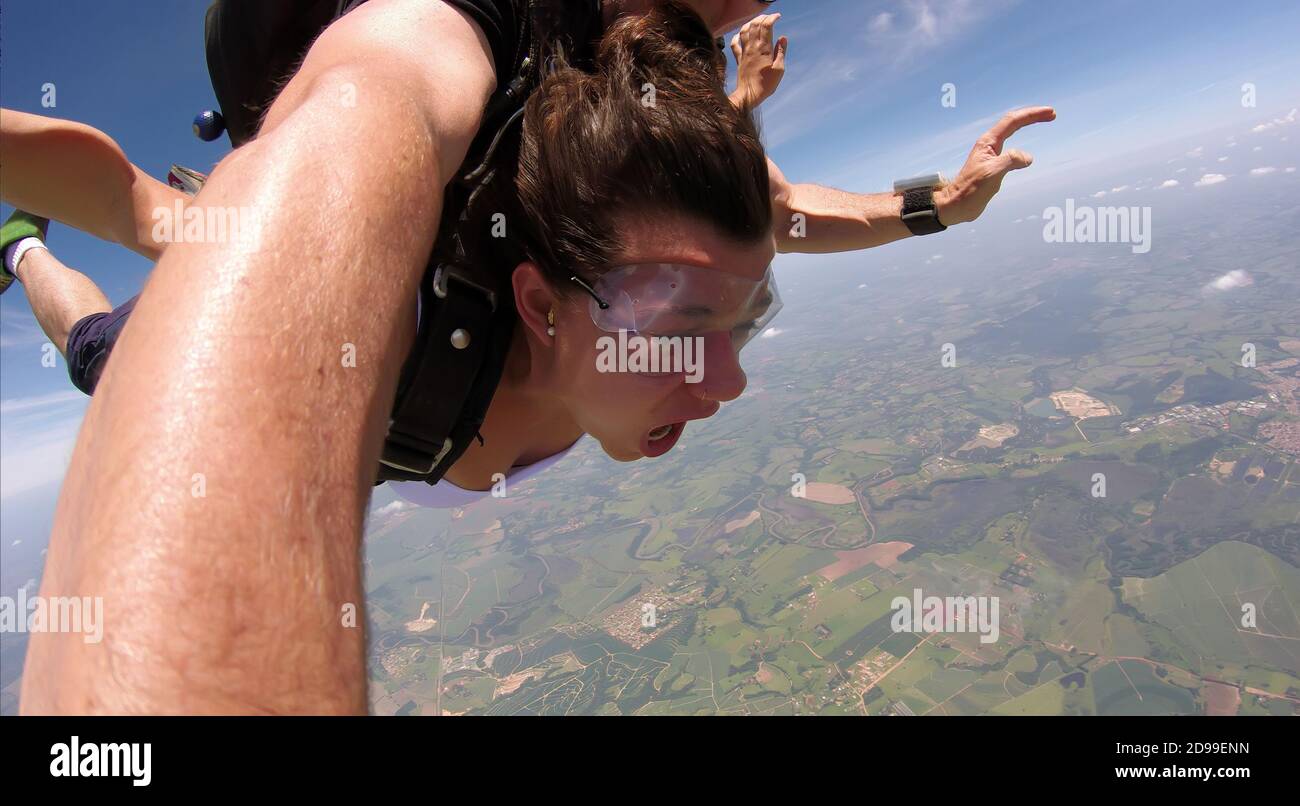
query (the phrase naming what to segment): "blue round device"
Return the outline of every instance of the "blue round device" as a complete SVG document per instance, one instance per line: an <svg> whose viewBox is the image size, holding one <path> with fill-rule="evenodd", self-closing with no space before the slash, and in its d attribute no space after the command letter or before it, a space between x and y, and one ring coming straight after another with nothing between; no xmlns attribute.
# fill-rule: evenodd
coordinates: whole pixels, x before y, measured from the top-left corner
<svg viewBox="0 0 1300 806"><path fill-rule="evenodd" d="M225 129L224 119L219 112L212 110L201 111L193 120L193 130L196 136L202 140L208 142L214 141L224 133Z"/></svg>

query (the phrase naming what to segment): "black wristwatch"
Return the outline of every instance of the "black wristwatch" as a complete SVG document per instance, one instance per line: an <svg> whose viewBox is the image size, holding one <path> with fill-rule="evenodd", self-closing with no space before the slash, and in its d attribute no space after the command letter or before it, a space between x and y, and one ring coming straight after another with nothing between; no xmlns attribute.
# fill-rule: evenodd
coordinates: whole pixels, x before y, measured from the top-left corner
<svg viewBox="0 0 1300 806"><path fill-rule="evenodd" d="M933 195L935 189L943 184L942 176L936 175L896 181L894 191L903 193L902 220L914 236L928 235L944 231L947 227L939 220L937 207Z"/></svg>
<svg viewBox="0 0 1300 806"><path fill-rule="evenodd" d="M917 236L933 234L944 231L947 227L940 222L936 205L933 198L933 188L916 188L905 192L903 197L902 220L912 234Z"/></svg>

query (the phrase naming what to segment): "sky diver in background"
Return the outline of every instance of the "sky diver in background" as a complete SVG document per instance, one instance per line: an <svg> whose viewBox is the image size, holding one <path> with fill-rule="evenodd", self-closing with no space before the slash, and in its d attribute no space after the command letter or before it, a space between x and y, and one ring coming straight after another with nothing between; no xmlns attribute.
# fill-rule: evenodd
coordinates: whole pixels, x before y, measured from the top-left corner
<svg viewBox="0 0 1300 806"><path fill-rule="evenodd" d="M206 207L258 209L258 243L174 243L161 257L87 413L56 516L41 594L104 596L108 640L93 646L56 633L32 637L22 700L25 711L364 712L366 684L363 629L340 622L340 612L362 601L359 550L371 485L417 316L411 305L435 239L445 188L470 148L482 116L518 50L510 41L509 0L372 0L328 27L266 114L259 135L218 164L200 199ZM709 416L745 388L737 356L776 301L768 269L775 249L824 252L869 247L910 235L921 219L929 232L979 216L1008 171L1029 165L1028 155L1001 146L1019 127L1054 116L1044 108L1013 112L981 139L953 183L931 192L905 222L911 196L859 196L786 181L765 159L751 121L723 96L712 39L764 6L750 1L694 0L712 33L676 14L642 14L649 3L591 5L593 29L609 29L597 56L571 51L569 63L594 67L594 76L551 60L542 86L528 102L512 199L501 200L513 233L498 246L519 250L509 285L519 326L492 410L500 431L456 463L445 477L466 489L487 489L493 472L553 456L588 432L617 460L660 454L672 447L686 421ZM704 378L688 387L680 376L603 375L594 370L593 344L613 326L634 330L645 321L656 330L704 338ZM241 605L216 613L198 600L213 589ZM638 292L653 285L667 303L643 311ZM806 214L807 238L793 238L788 226L795 212ZM344 344L356 351L355 365L339 367ZM641 104L645 84L657 88L657 104ZM193 494L196 473L203 475L205 495Z"/></svg>

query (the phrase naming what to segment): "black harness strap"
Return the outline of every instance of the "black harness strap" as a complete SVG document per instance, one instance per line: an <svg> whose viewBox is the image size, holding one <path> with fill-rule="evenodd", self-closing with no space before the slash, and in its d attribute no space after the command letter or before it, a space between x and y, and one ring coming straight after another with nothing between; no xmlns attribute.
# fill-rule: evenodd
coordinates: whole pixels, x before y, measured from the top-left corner
<svg viewBox="0 0 1300 806"><path fill-rule="evenodd" d="M443 264L426 274L421 289L422 322L417 342L404 368L406 380L395 405L381 461L379 480L421 480L435 483L469 446L482 424L502 372L512 336L515 317L513 303L499 298L500 289L485 288L469 272L452 264Z"/></svg>
<svg viewBox="0 0 1300 806"><path fill-rule="evenodd" d="M439 238L421 285L421 319L415 343L404 367L375 483L391 480L437 482L478 436L501 376L512 340L516 318L509 272L498 266L480 264L492 261L491 249L482 249L489 221L476 209L475 203L497 176L499 163L512 148L504 145L522 119L524 103L538 81L536 50L530 47L520 63L518 75L490 100L484 114L484 123L456 180L446 190Z"/></svg>

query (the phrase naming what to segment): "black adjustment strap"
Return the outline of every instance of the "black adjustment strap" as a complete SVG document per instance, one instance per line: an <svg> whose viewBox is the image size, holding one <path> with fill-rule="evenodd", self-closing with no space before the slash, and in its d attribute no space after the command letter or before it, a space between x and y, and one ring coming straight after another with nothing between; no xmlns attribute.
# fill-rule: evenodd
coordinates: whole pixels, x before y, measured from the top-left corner
<svg viewBox="0 0 1300 806"><path fill-rule="evenodd" d="M424 320L408 362L383 451L380 477L410 480L427 479L453 451L456 441L453 433L470 398L492 338L493 318L498 306L495 293L474 280L464 268L444 264L427 274L422 289Z"/></svg>
<svg viewBox="0 0 1300 806"><path fill-rule="evenodd" d="M536 59L532 54L520 63L519 73L503 92L496 93L485 109L483 122L454 181L448 186L434 254L456 258L431 261L420 286L421 319L416 340L403 368L376 481L421 481L436 484L477 437L501 377L510 348L516 318L508 272L492 271L493 254L483 255L482 247L467 249L462 236L468 235L472 247L484 236L474 232L474 202L495 177L512 128L522 120L525 101L537 80ZM475 253L474 269L468 268L467 251Z"/></svg>
<svg viewBox="0 0 1300 806"><path fill-rule="evenodd" d="M933 188L924 187L907 190L903 198L902 220L914 236L927 235L944 231L948 228L939 221L937 209L933 197Z"/></svg>

